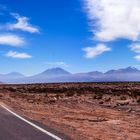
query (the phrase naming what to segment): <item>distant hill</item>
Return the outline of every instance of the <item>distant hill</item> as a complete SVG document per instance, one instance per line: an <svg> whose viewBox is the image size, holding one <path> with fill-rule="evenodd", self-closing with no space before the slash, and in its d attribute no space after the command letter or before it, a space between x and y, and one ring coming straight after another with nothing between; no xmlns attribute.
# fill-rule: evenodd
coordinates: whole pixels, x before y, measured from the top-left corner
<svg viewBox="0 0 140 140"><path fill-rule="evenodd" d="M43 82L57 82L66 81L62 79L65 77L70 77L68 76L73 75L71 73L61 68L57 68L59 67L55 68L49 69L46 70L41 73L28 77L22 78L24 79L20 79L19 78L20 82L30 83L34 83L39 82L39 83L41 82L45 83Z"/></svg>
<svg viewBox="0 0 140 140"><path fill-rule="evenodd" d="M1 81L5 83L15 80L19 81L17 80L25 77L23 74L16 72L10 72L12 73L4 74L0 74L0 81Z"/></svg>
<svg viewBox="0 0 140 140"><path fill-rule="evenodd" d="M41 76L45 77L43 76L51 77L55 77L64 76L72 74L71 73L61 68L51 68L53 69L48 69L45 71L39 74L34 76L35 77L43 77Z"/></svg>
<svg viewBox="0 0 140 140"><path fill-rule="evenodd" d="M104 72L104 76L100 79L97 80L102 81L140 81L140 70L137 69L133 67L129 67L125 68L116 70L112 70L108 71L105 73Z"/></svg>
<svg viewBox="0 0 140 140"><path fill-rule="evenodd" d="M130 74L128 73L134 73L134 74L138 73L139 75L140 71L140 70L139 70L134 67L127 67L127 68L115 70L111 70L106 72L105 74L128 74L126 73Z"/></svg>
<svg viewBox="0 0 140 140"><path fill-rule="evenodd" d="M110 70L104 73L98 71L94 71L82 73L79 73L73 74L61 68L56 68L48 69L44 71L41 73L28 77L26 77L20 73L14 72L8 74L2 75L0 75L0 81L4 82L5 83L41 83L66 82L101 82L124 81L140 81L140 70L137 69L133 67L126 67L128 68L124 68L116 70Z"/></svg>
<svg viewBox="0 0 140 140"><path fill-rule="evenodd" d="M5 76L17 79L17 78L21 78L26 77L22 74L17 72L13 72L3 75Z"/></svg>

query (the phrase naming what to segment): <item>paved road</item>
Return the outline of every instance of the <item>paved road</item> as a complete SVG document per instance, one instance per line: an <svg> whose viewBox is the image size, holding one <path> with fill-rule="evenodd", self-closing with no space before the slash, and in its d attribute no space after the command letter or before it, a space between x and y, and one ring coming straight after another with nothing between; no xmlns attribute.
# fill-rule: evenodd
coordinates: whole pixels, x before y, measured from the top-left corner
<svg viewBox="0 0 140 140"><path fill-rule="evenodd" d="M45 133L34 127L17 117L2 107L0 105L0 140L62 140L58 138L57 137L55 134L54 136L56 136L56 138L48 135ZM52 133L51 133L52 135L54 134Z"/></svg>

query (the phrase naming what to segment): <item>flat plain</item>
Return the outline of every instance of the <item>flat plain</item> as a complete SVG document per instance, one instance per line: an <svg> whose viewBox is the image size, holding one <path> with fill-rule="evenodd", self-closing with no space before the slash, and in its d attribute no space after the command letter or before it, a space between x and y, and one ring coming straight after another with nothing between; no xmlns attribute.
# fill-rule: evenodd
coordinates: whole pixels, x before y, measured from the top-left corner
<svg viewBox="0 0 140 140"><path fill-rule="evenodd" d="M6 105L15 111L19 114L31 120L34 120L43 124L53 129L66 135L74 140L136 140L140 140L140 83L136 82L126 82L122 83L119 82L115 83L67 83L45 84L34 84L10 85L0 84L0 102Z"/></svg>

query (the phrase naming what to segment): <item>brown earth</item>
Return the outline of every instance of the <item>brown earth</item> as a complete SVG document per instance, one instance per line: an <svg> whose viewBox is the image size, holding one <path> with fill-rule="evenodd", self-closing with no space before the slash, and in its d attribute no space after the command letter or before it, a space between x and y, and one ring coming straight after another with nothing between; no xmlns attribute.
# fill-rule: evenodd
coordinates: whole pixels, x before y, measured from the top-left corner
<svg viewBox="0 0 140 140"><path fill-rule="evenodd" d="M64 83L60 84L41 84L19 85L0 85L0 101L6 104L20 114L29 118L35 120L44 124L56 130L65 134L74 140L140 140L140 83L67 83L69 84Z"/></svg>

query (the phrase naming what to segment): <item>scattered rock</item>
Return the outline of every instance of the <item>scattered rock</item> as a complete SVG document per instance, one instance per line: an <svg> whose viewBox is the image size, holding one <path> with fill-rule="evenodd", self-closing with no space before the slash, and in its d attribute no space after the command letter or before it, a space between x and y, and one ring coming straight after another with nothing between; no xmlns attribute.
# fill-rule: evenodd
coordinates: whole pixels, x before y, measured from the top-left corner
<svg viewBox="0 0 140 140"><path fill-rule="evenodd" d="M105 102L107 102L111 101L111 97L106 97L105 100Z"/></svg>
<svg viewBox="0 0 140 140"><path fill-rule="evenodd" d="M103 104L104 102L103 101L99 101L99 104Z"/></svg>
<svg viewBox="0 0 140 140"><path fill-rule="evenodd" d="M131 102L128 100L124 100L126 101L119 100L119 102L118 100L116 104L119 106L122 106L127 105Z"/></svg>
<svg viewBox="0 0 140 140"><path fill-rule="evenodd" d="M34 100L28 100L28 103L34 103Z"/></svg>
<svg viewBox="0 0 140 140"><path fill-rule="evenodd" d="M58 98L54 97L50 99L49 98L49 103L54 103L58 100L56 99Z"/></svg>
<svg viewBox="0 0 140 140"><path fill-rule="evenodd" d="M130 108L126 111L128 112L132 112L132 108Z"/></svg>

